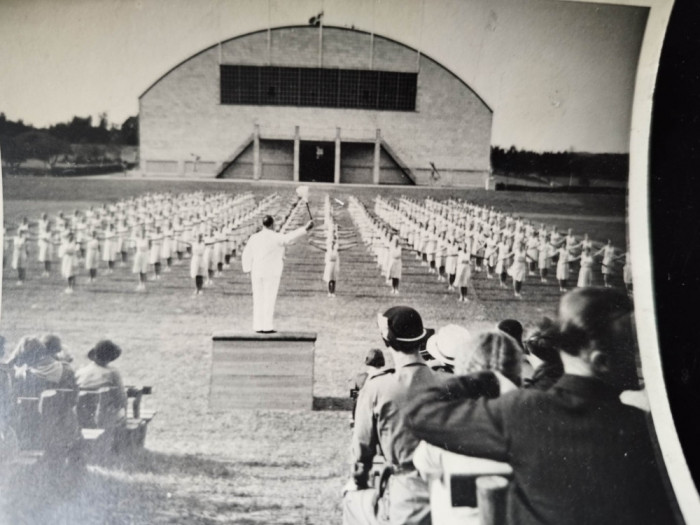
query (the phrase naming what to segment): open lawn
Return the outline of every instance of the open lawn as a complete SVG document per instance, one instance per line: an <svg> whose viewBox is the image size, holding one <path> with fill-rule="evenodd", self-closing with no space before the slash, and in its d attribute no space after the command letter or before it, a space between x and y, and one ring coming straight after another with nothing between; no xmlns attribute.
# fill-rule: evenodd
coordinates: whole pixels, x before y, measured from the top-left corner
<svg viewBox="0 0 700 525"><path fill-rule="evenodd" d="M57 332L81 367L92 344L104 337L113 339L125 351L116 364L127 384L154 386L152 400L159 413L150 425L145 452L130 460L91 467L85 477L59 488L24 471L3 495L0 523L154 523L327 524L340 522L340 489L348 477L349 411L347 380L360 370L367 349L382 346L375 325L375 313L397 303L417 307L429 327L458 323L475 330L512 316L527 325L554 310L559 294L556 284L526 281L521 302L482 274L476 274L469 304L461 304L405 250L401 296L393 298L363 244L341 253L341 275L335 300L326 297L323 279L323 254L303 241L289 249L277 309L277 329L318 332L315 362L314 411L282 412L261 410L211 414L207 406L211 360L211 332L222 328L249 331L252 305L249 283L237 260L200 296L193 296L187 261L139 294L129 266L118 267L113 275L100 274L96 283L89 285L82 270L74 295L65 295L57 269L51 277L43 279L36 258L36 246L31 246L27 283L19 288L9 264L4 271L0 330L12 347L23 334ZM618 247L625 247L625 197L615 196L520 193L469 190L311 185L312 213L319 218L325 193L344 201L351 193L368 203L375 194L441 198L460 197L564 227L599 240L611 238ZM5 222L10 225L25 215L35 220L43 211L71 210L150 191L252 191L260 197L273 191L291 195L294 185L234 183L226 181L165 181L122 179L16 178L3 179ZM343 207L337 218L341 229L353 228L348 212ZM50 497L30 498L28 490L50 493Z"/></svg>

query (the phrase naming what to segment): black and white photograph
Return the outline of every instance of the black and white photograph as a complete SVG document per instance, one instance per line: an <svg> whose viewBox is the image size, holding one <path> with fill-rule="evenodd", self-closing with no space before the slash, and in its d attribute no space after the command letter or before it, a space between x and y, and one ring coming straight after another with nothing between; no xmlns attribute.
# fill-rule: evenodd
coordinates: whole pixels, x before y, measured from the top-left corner
<svg viewBox="0 0 700 525"><path fill-rule="evenodd" d="M663 246L672 251L688 225L664 228L666 199L683 183L663 181L674 168L662 154L683 155L658 125L673 126L673 112L653 112L662 52L674 0L45 0L1 0L0 5L0 143L3 233L0 326L0 524L130 524L353 525L686 524L700 517L700 501L692 476L692 410L670 405L698 385L694 354L680 347L671 359L659 313L667 315L673 299L658 287L662 279L677 285L678 255L655 263ZM673 97L673 84L659 82L661 93ZM692 199L686 194L675 209L679 216Z"/></svg>

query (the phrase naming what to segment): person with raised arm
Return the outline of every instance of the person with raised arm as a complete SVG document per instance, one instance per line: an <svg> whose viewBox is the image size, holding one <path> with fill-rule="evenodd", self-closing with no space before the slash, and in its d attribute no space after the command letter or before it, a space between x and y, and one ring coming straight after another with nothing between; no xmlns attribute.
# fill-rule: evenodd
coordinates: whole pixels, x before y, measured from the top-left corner
<svg viewBox="0 0 700 525"><path fill-rule="evenodd" d="M285 247L303 236L314 227L312 219L305 226L285 234L274 231L274 218L270 215L266 215L262 222L262 229L249 238L242 255L242 268L245 273L250 273L253 297L253 330L260 333L270 333L275 332L273 319L276 300L284 264Z"/></svg>

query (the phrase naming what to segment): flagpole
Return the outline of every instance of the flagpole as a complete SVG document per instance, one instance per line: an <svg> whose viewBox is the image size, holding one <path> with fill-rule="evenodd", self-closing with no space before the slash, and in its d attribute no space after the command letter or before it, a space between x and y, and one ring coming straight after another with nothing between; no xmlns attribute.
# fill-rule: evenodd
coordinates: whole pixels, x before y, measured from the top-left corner
<svg viewBox="0 0 700 525"><path fill-rule="evenodd" d="M373 68L374 43L375 22L376 18L376 0L372 0L372 20L370 38L370 52L369 69L372 70Z"/></svg>
<svg viewBox="0 0 700 525"><path fill-rule="evenodd" d="M270 3L271 5L271 0L267 0L267 61L268 65L271 65L271 8Z"/></svg>
<svg viewBox="0 0 700 525"><path fill-rule="evenodd" d="M422 44L422 38L424 21L425 7L425 0L421 0L420 24L419 25L419 43L417 51L417 58L416 69L418 73L420 69L421 50Z"/></svg>
<svg viewBox="0 0 700 525"><path fill-rule="evenodd" d="M319 17L319 68L323 68L323 30L324 4L324 0L321 0L321 11Z"/></svg>

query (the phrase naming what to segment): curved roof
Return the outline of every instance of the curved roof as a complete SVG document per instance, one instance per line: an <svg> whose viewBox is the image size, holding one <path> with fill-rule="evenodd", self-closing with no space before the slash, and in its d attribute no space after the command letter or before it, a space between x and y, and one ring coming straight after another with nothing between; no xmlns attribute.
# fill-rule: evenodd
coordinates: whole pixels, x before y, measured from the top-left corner
<svg viewBox="0 0 700 525"><path fill-rule="evenodd" d="M245 38L252 35L266 32L267 28L242 34L222 41L205 48L183 60L168 70L147 87L144 91L138 98L140 99L146 95L151 89L172 72L188 61L222 44ZM493 110L478 93L459 76L454 73L438 61L421 51L421 56L433 62L456 79L462 84L493 114ZM418 53L417 49L391 38L375 33L373 34L378 37ZM324 28L347 31L362 34L369 35L370 33L366 31L344 27L324 25ZM281 26L270 29L273 31L296 28L302 28L313 29L313 26L305 25L291 25L289 26Z"/></svg>

